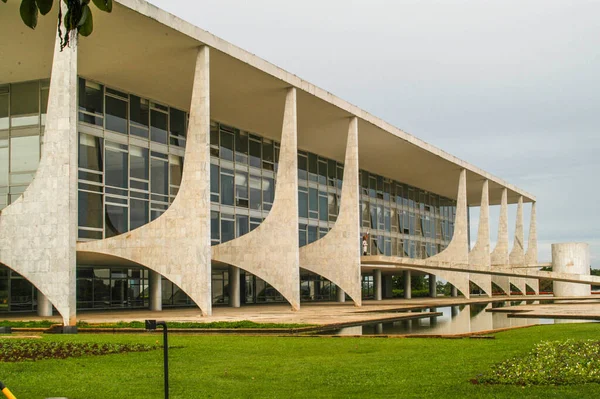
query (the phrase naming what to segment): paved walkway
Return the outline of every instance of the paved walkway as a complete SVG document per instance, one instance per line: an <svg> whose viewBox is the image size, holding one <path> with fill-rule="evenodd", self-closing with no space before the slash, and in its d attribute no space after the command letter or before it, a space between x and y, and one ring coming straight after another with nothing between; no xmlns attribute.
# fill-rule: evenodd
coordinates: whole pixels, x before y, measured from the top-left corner
<svg viewBox="0 0 600 399"><path fill-rule="evenodd" d="M409 300L397 299L378 301L364 301L362 307L355 307L351 302L341 303L303 303L301 309L295 312L286 304L247 305L240 308L220 307L213 308L213 316L202 317L197 308L169 309L159 312L145 310L126 310L83 312L78 313L78 320L93 323L124 321L142 321L146 319L158 319L168 321L192 321L201 322L250 320L259 323L285 323L321 325L355 323L395 319L414 316L414 313L408 313L409 309L427 307L440 307L463 304L489 302L491 298L483 297L474 297L470 299L446 297L442 298L417 298ZM542 312L553 317L581 315L591 318L595 317L600 320L600 298L597 296L584 299L578 297L579 303L567 303L560 305L525 305L510 309ZM548 296L517 296L505 297L493 297L492 301L518 301L553 300L567 300L570 298L555 298ZM27 314L2 314L0 319L17 320L44 320L51 319L59 323L61 319L58 315L51 318ZM527 317L534 317L532 312ZM505 307L502 312L509 309Z"/></svg>

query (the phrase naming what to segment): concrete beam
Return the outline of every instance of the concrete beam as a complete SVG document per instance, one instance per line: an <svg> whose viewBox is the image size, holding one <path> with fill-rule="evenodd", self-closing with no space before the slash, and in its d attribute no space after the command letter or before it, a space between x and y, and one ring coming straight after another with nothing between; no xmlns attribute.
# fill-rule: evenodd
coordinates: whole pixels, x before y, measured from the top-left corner
<svg viewBox="0 0 600 399"><path fill-rule="evenodd" d="M33 181L18 200L0 212L0 262L20 274L34 285L57 310L61 314L64 326L74 326L76 322L76 246L78 217L77 178L77 64L78 45L75 41L61 52L59 38L56 34L45 131L40 162Z"/></svg>
<svg viewBox="0 0 600 399"><path fill-rule="evenodd" d="M492 269L496 267L501 267L509 264L508 235L508 212L507 189L502 189L501 206L498 227L498 231L497 244L490 257ZM493 276L491 281L504 291L507 295L511 296L510 282L508 277L502 276Z"/></svg>
<svg viewBox="0 0 600 399"><path fill-rule="evenodd" d="M191 298L205 315L212 315L210 231L210 159L209 148L210 126L210 55L208 46L201 46L197 53L193 91L181 187L173 203L164 214L152 222L130 232L105 240L77 243L77 252L89 254L100 254L129 260L145 266L162 275L175 284Z"/></svg>
<svg viewBox="0 0 600 399"><path fill-rule="evenodd" d="M340 209L335 225L324 237L310 244L300 248L300 267L325 277L343 289L352 299L356 306L360 306L362 301L360 263L360 215L357 211L360 203L358 148L358 119L353 117L349 121Z"/></svg>
<svg viewBox="0 0 600 399"><path fill-rule="evenodd" d="M286 94L279 162L276 184L274 205L265 220L254 230L249 233L231 241L212 247L212 258L216 261L241 268L257 276L272 285L290 304L293 310L300 310L300 293L298 227L298 183L297 160L297 100L295 88L289 88Z"/></svg>
<svg viewBox="0 0 600 399"><path fill-rule="evenodd" d="M489 221L489 181L485 180L482 187L482 195L480 211L478 233L477 242L469 254L469 269L488 271L491 269L490 242ZM482 289L488 297L492 297L492 280L490 274L472 274L469 278Z"/></svg>

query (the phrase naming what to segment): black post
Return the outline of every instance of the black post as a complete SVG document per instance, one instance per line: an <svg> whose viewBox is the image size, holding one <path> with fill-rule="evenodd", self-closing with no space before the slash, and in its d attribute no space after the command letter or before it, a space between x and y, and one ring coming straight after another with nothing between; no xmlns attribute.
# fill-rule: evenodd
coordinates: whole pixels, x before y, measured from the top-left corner
<svg viewBox="0 0 600 399"><path fill-rule="evenodd" d="M164 353L164 381L165 399L169 398L168 363L168 333L167 324L164 322L158 322L157 325L163 325L163 343L164 349L163 347Z"/></svg>
<svg viewBox="0 0 600 399"><path fill-rule="evenodd" d="M164 385L165 399L169 398L168 370L168 330L166 322L162 321L150 320L145 320L146 329L149 330L154 331L158 325L163 326L163 340L164 362Z"/></svg>

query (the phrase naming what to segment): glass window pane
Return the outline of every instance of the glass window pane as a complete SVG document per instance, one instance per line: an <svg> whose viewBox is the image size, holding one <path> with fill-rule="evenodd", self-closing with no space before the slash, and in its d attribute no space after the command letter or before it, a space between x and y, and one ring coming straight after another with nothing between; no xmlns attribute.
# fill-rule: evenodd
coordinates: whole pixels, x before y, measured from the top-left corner
<svg viewBox="0 0 600 399"><path fill-rule="evenodd" d="M328 200L326 195L320 195L319 198L319 219L322 221L328 221Z"/></svg>
<svg viewBox="0 0 600 399"><path fill-rule="evenodd" d="M274 180L271 178L263 178L263 202L266 203L273 203L274 197Z"/></svg>
<svg viewBox="0 0 600 399"><path fill-rule="evenodd" d="M253 209L260 210L262 207L262 192L261 181L262 181L261 177L253 176L251 175L249 180L250 196L250 208Z"/></svg>
<svg viewBox="0 0 600 399"><path fill-rule="evenodd" d="M246 164L248 163L248 136L246 132L242 132L238 131L236 134L236 141L235 145L236 157L236 162Z"/></svg>
<svg viewBox="0 0 600 399"><path fill-rule="evenodd" d="M171 179L170 184L173 186L180 186L181 184L183 168L183 157L173 155L169 155L170 175Z"/></svg>
<svg viewBox="0 0 600 399"><path fill-rule="evenodd" d="M106 238L112 237L123 233L128 230L128 208L124 207L117 206L111 205L105 205L105 218L106 230L105 234Z"/></svg>
<svg viewBox="0 0 600 399"><path fill-rule="evenodd" d="M235 177L236 193L236 198L240 198L247 199L248 197L248 173L236 171Z"/></svg>
<svg viewBox="0 0 600 399"><path fill-rule="evenodd" d="M309 210L312 211L317 212L318 210L318 190L313 188L309 188Z"/></svg>
<svg viewBox="0 0 600 399"><path fill-rule="evenodd" d="M81 79L79 79L79 109L85 111L96 114L101 115L104 113L103 102L103 86L99 84Z"/></svg>
<svg viewBox="0 0 600 399"><path fill-rule="evenodd" d="M127 153L118 151L114 151L107 148L106 151L106 185L115 187L128 188L128 160Z"/></svg>
<svg viewBox="0 0 600 399"><path fill-rule="evenodd" d="M269 162L274 162L274 159L273 144L271 141L265 140L263 142L262 150L263 160Z"/></svg>
<svg viewBox="0 0 600 399"><path fill-rule="evenodd" d="M250 166L261 168L261 148L262 147L260 142L252 140L250 140L249 144L250 162Z"/></svg>
<svg viewBox="0 0 600 399"><path fill-rule="evenodd" d="M214 194L219 194L219 166L212 164L211 163L210 171L211 175L210 176L210 181L211 193Z"/></svg>
<svg viewBox="0 0 600 399"><path fill-rule="evenodd" d="M12 122L11 121L12 127L39 125L39 82L37 81L24 83L14 84L11 85L10 105L11 116Z"/></svg>
<svg viewBox="0 0 600 399"><path fill-rule="evenodd" d="M130 225L131 230L135 229L144 225L148 223L149 215L149 202L147 201L131 199L130 201L131 217L131 221Z"/></svg>
<svg viewBox="0 0 600 399"><path fill-rule="evenodd" d="M78 223L80 227L103 228L102 199L102 195L100 194L79 191L78 196Z"/></svg>
<svg viewBox="0 0 600 399"><path fill-rule="evenodd" d="M127 134L127 102L110 96L106 96L106 116L105 129L121 133Z"/></svg>
<svg viewBox="0 0 600 399"><path fill-rule="evenodd" d="M148 180L149 178L149 149L133 146L131 146L129 152L130 150L130 177L139 179Z"/></svg>
<svg viewBox="0 0 600 399"><path fill-rule="evenodd" d="M211 211L211 240L220 240L220 223L219 212L215 211Z"/></svg>
<svg viewBox="0 0 600 399"><path fill-rule="evenodd" d="M234 135L223 131L220 131L220 155L221 159L229 160L233 160L234 140Z"/></svg>
<svg viewBox="0 0 600 399"><path fill-rule="evenodd" d="M174 108L170 108L170 134L173 135L185 138L186 136L185 122L186 120L186 113L183 111Z"/></svg>
<svg viewBox="0 0 600 399"><path fill-rule="evenodd" d="M148 137L149 111L149 104L148 100L138 97L134 95L130 95L130 112L131 128L130 133L133 135L146 138Z"/></svg>
<svg viewBox="0 0 600 399"><path fill-rule="evenodd" d="M151 158L151 192L157 194L168 195L168 162L155 158Z"/></svg>
<svg viewBox="0 0 600 399"><path fill-rule="evenodd" d="M299 217L309 218L308 217L308 193L299 191L298 193L299 207Z"/></svg>
<svg viewBox="0 0 600 399"><path fill-rule="evenodd" d="M0 130L4 130L9 128L8 110L9 106L9 98L7 94L0 94Z"/></svg>
<svg viewBox="0 0 600 399"><path fill-rule="evenodd" d="M248 233L249 231L249 226L248 224L249 220L248 216L244 215L236 215L236 237L240 237Z"/></svg>
<svg viewBox="0 0 600 399"><path fill-rule="evenodd" d="M163 144L167 144L167 114L152 109L151 114L151 140Z"/></svg>
<svg viewBox="0 0 600 399"><path fill-rule="evenodd" d="M92 170L101 171L103 170L103 158L102 156L103 140L104 139L85 134L79 134L79 159L78 163L79 167Z"/></svg>
<svg viewBox="0 0 600 399"><path fill-rule="evenodd" d="M221 173L221 203L224 205L229 205L234 206L234 177L232 176Z"/></svg>
<svg viewBox="0 0 600 399"><path fill-rule="evenodd" d="M298 155L298 176L299 180L306 180L308 175L307 170L308 164L308 160L306 156Z"/></svg>
<svg viewBox="0 0 600 399"><path fill-rule="evenodd" d="M235 237L234 224L235 224L233 220L227 220L221 219L221 241L222 243L233 240Z"/></svg>
<svg viewBox="0 0 600 399"><path fill-rule="evenodd" d="M8 175L9 157L9 153L7 145L6 147L0 147L0 187L8 186ZM0 194L0 199L3 195L5 194Z"/></svg>
<svg viewBox="0 0 600 399"><path fill-rule="evenodd" d="M10 168L11 172L20 172L35 171L38 166L40 155L39 136L30 136L26 137L12 137L10 141L11 143L10 160Z"/></svg>

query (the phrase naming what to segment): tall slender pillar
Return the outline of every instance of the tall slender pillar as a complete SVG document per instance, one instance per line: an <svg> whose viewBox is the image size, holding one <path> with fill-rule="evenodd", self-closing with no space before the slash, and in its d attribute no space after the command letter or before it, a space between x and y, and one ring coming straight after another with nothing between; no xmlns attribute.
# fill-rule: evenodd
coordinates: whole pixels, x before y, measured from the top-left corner
<svg viewBox="0 0 600 399"><path fill-rule="evenodd" d="M77 179L78 169L77 154L78 148L77 111L78 47L77 40L73 40L70 46L61 51L59 37L56 33L51 71L46 121L39 165L31 183L19 198L0 212L0 262L21 275L45 295L61 315L64 326L76 326L76 251L78 214ZM29 40L33 38L32 33L24 31L18 34ZM55 2L66 12L66 5L62 2Z"/></svg>
<svg viewBox="0 0 600 399"><path fill-rule="evenodd" d="M429 291L430 297L435 298L437 297L437 279L435 275L433 274L429 274Z"/></svg>
<svg viewBox="0 0 600 399"><path fill-rule="evenodd" d="M337 302L342 303L346 301L346 294L338 285L337 287Z"/></svg>
<svg viewBox="0 0 600 399"><path fill-rule="evenodd" d="M513 248L509 255L509 263L511 267L515 267L524 266L525 261L524 244L523 206L523 198L521 195L518 201L517 211L515 232ZM526 295L526 282L525 278L511 277L510 279L510 283L520 290L523 295Z"/></svg>
<svg viewBox="0 0 600 399"><path fill-rule="evenodd" d="M410 299L412 298L411 275L411 271L409 270L405 270L404 272L403 270L404 290L404 298L406 299Z"/></svg>
<svg viewBox="0 0 600 399"><path fill-rule="evenodd" d="M458 290L453 284L451 287L451 296L454 297L458 297Z"/></svg>
<svg viewBox="0 0 600 399"><path fill-rule="evenodd" d="M531 211L530 226L528 240L528 245L527 250L525 254L525 260L526 266L530 267L538 263L537 229L536 204L534 201L532 204ZM536 295L539 294L539 279L527 279L526 284L531 287Z"/></svg>
<svg viewBox="0 0 600 399"><path fill-rule="evenodd" d="M486 271L490 271L491 266L490 245L489 220L489 185L488 180L484 180L482 188L482 192L477 240L473 248L469 254L469 267L471 270ZM492 279L489 274L471 273L470 280L483 290L487 296L491 297L492 293L491 287Z"/></svg>
<svg viewBox="0 0 600 399"><path fill-rule="evenodd" d="M240 283L240 268L233 266L229 266L229 303L230 307L238 308L241 306Z"/></svg>
<svg viewBox="0 0 600 399"><path fill-rule="evenodd" d="M150 303L150 311L162 311L162 276L158 273L150 270L149 275L150 297L149 295Z"/></svg>
<svg viewBox="0 0 600 399"><path fill-rule="evenodd" d="M378 301L382 301L382 279L381 270L377 269L373 271L374 275L374 299Z"/></svg>
<svg viewBox="0 0 600 399"><path fill-rule="evenodd" d="M37 312L38 316L43 317L51 317L53 312L52 311L52 304L43 293L38 290L37 293Z"/></svg>
<svg viewBox="0 0 600 399"><path fill-rule="evenodd" d="M508 239L508 210L507 189L503 188L502 192L500 213L497 242L495 249L491 254L491 261L492 267L505 267L509 264ZM501 276L492 276L492 282L502 289L509 297L511 293L510 286L509 277Z"/></svg>

